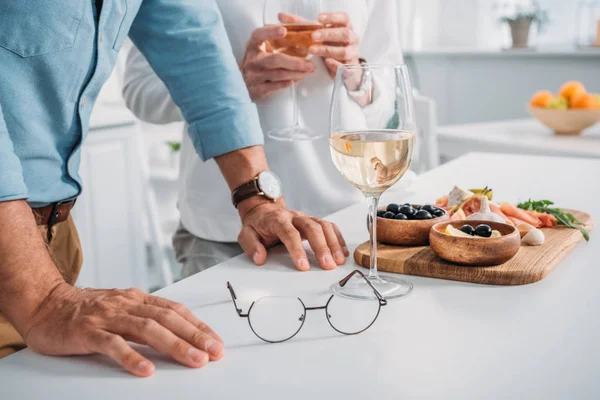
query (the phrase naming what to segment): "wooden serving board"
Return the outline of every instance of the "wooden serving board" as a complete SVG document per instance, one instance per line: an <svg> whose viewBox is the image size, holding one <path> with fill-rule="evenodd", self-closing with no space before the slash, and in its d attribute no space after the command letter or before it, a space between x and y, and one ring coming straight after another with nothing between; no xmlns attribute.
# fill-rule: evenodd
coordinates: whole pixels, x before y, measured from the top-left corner
<svg viewBox="0 0 600 400"><path fill-rule="evenodd" d="M378 249L378 269L382 271L435 278L493 285L520 285L532 283L540 280L547 276L579 241L583 240L583 236L579 230L560 227L542 229L545 236L545 243L539 247L521 246L517 255L507 262L498 266L479 267L462 266L445 261L438 257L429 246L408 247L379 244ZM369 242L358 246L354 253L355 262L364 267L369 268ZM585 224L589 232L593 228L594 223L590 215L579 211L568 210Z"/></svg>

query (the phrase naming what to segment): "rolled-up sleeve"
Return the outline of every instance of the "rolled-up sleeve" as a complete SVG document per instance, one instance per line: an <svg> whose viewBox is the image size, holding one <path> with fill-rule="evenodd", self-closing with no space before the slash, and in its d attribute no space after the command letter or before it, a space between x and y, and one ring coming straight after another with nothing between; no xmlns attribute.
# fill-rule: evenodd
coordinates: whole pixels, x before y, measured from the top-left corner
<svg viewBox="0 0 600 400"><path fill-rule="evenodd" d="M23 178L23 173L20 161L14 152L13 144L6 125L2 109L2 105L0 103L0 202L21 199L26 199L28 196L27 188Z"/></svg>
<svg viewBox="0 0 600 400"><path fill-rule="evenodd" d="M146 58L156 73L166 85L173 100L177 104L189 126L189 134L199 156L204 160L243 148L262 144L264 140L255 105L251 101L232 52L219 10L214 0L144 0L130 30L130 38Z"/></svg>

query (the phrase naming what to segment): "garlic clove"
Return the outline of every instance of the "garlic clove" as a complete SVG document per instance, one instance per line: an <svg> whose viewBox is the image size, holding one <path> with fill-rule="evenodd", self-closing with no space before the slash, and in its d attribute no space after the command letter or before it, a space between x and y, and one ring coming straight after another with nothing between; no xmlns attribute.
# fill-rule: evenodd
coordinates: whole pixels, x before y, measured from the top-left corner
<svg viewBox="0 0 600 400"><path fill-rule="evenodd" d="M543 233L540 229L535 228L527 233L522 239L522 244L532 246L536 246L541 245L545 242L545 237Z"/></svg>

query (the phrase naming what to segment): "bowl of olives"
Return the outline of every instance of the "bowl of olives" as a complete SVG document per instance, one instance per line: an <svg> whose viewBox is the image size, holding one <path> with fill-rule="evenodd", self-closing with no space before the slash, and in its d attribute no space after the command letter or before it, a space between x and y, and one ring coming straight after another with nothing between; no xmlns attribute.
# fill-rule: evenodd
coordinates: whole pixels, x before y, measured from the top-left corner
<svg viewBox="0 0 600 400"><path fill-rule="evenodd" d="M403 204L390 203L386 208L378 210L377 227L377 237L378 241L385 244L410 246L425 245L429 244L429 232L434 224L450 219L448 213L444 210L428 204L422 205L415 205L407 203Z"/></svg>
<svg viewBox="0 0 600 400"><path fill-rule="evenodd" d="M436 223L430 231L430 245L433 251L442 259L457 264L471 266L489 266L502 264L508 261L516 255L520 248L521 240L518 228L507 224L489 221L467 220L458 220Z"/></svg>

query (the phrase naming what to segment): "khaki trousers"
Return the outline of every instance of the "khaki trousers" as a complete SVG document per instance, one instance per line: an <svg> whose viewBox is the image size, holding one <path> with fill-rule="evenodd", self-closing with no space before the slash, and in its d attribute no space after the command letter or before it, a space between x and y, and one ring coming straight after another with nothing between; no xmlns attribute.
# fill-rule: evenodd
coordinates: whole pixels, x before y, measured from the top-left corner
<svg viewBox="0 0 600 400"><path fill-rule="evenodd" d="M74 285L78 276L83 262L81 245L77 231L71 216L69 216L67 220L52 227L52 238L50 243L47 242L47 226L39 226L40 232L57 267L67 283ZM26 347L25 343L20 335L12 325L0 313L0 359L18 351Z"/></svg>

